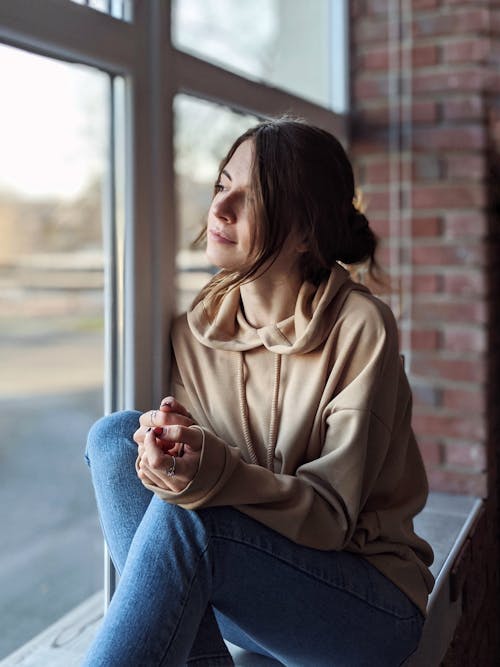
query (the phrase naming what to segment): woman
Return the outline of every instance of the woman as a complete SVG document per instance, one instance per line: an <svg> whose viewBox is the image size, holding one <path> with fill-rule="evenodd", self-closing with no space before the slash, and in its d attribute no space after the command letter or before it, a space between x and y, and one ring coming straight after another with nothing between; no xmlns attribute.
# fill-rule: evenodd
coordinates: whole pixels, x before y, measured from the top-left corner
<svg viewBox="0 0 500 667"><path fill-rule="evenodd" d="M95 666L179 665L213 666L233 664L222 637L251 651L274 657L288 667L399 666L417 647L431 584L431 548L413 532L412 518L423 508L427 493L426 474L410 427L411 395L399 356L396 324L389 309L336 263L374 262L376 240L363 214L355 208L353 170L339 142L327 132L298 121L283 119L264 122L239 137L222 163L208 215L206 234L207 258L221 270L201 292L189 313L176 320L172 335L174 363L172 385L175 396L165 399L157 411L116 413L98 422L90 432L87 452L104 532L121 581L85 664Z"/></svg>

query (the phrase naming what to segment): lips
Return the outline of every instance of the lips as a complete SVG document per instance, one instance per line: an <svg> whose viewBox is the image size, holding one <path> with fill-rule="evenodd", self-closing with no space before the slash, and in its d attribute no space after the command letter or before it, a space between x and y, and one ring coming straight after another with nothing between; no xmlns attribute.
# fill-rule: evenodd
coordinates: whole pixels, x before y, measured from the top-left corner
<svg viewBox="0 0 500 667"><path fill-rule="evenodd" d="M215 241L219 243L235 244L236 242L227 235L220 230L215 228L209 228L208 233L210 238Z"/></svg>

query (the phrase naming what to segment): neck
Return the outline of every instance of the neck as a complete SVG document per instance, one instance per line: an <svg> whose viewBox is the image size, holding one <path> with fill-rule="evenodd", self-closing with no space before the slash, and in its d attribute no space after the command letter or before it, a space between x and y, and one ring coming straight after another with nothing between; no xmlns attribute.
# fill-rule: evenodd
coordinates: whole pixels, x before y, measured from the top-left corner
<svg viewBox="0 0 500 667"><path fill-rule="evenodd" d="M293 315L298 293L303 280L298 271L291 271L287 273L283 271L275 272L269 270L250 282L242 284L239 289L246 319L251 326L258 328L273 324Z"/></svg>

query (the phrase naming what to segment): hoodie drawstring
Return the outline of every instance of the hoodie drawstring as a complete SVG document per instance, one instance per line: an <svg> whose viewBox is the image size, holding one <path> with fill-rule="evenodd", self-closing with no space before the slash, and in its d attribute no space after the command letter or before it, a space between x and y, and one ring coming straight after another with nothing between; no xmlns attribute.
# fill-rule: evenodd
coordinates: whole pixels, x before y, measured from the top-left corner
<svg viewBox="0 0 500 667"><path fill-rule="evenodd" d="M271 471L274 467L274 457L277 441L277 437L279 421L279 395L281 371L281 355L275 353L273 393L272 398L269 431L268 435L266 467ZM256 465L261 465L258 459L257 453L251 437L249 422L249 412L248 403L246 397L246 386L247 374L244 353L239 353L240 362L238 368L238 384L239 402L243 433L245 442L251 462Z"/></svg>

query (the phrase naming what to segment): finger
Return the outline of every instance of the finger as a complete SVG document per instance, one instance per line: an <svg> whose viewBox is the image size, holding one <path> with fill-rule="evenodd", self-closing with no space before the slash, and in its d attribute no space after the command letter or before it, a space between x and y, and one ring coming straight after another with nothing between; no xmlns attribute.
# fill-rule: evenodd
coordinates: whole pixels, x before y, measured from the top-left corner
<svg viewBox="0 0 500 667"><path fill-rule="evenodd" d="M167 490L171 490L156 474L144 464L141 464L139 468L138 475L139 478L143 483L151 485L158 486L161 488L167 488Z"/></svg>
<svg viewBox="0 0 500 667"><path fill-rule="evenodd" d="M179 413L171 412L164 412L162 409L145 413L140 418L140 423L143 436L148 428L154 428L158 426L163 427L165 426L179 424L185 426L189 426L193 424L193 420Z"/></svg>
<svg viewBox="0 0 500 667"><path fill-rule="evenodd" d="M175 412L191 419L192 417L189 411L176 399L172 396L168 396L161 400L160 410L165 412L167 411L171 412Z"/></svg>
<svg viewBox="0 0 500 667"><path fill-rule="evenodd" d="M170 440L165 438L164 431L163 427L156 427L152 430L156 438L156 442L157 446L161 448L163 452L171 456L181 457L184 455L185 447L185 443L181 442L176 442L174 443Z"/></svg>
<svg viewBox="0 0 500 667"><path fill-rule="evenodd" d="M159 410L151 410L141 414L139 419L140 425L148 428L152 428L157 425L157 421L159 413Z"/></svg>
<svg viewBox="0 0 500 667"><path fill-rule="evenodd" d="M143 442L145 434L148 429L145 427L141 427L135 431L133 435L133 439L137 445L139 445Z"/></svg>
<svg viewBox="0 0 500 667"><path fill-rule="evenodd" d="M177 443L182 443L188 447L193 451L198 451L202 448L203 438L203 432L198 426L186 426L177 424L163 427L161 436L158 429L155 434L161 441L167 445L167 449L172 449L168 445L172 442L172 446Z"/></svg>
<svg viewBox="0 0 500 667"><path fill-rule="evenodd" d="M143 457L144 462L151 468L160 468L165 465L165 461L168 456L161 447L157 445L156 437L153 429L146 432L143 443L144 450Z"/></svg>
<svg viewBox="0 0 500 667"><path fill-rule="evenodd" d="M138 446L138 453L141 457L144 452L144 438L149 431L152 431L156 439L156 446L160 448L163 452L173 456L182 457L184 454L185 447L184 443L178 443L180 442L173 443L169 440L164 440L163 427L155 427L154 429L142 427L136 431L133 436L134 440Z"/></svg>
<svg viewBox="0 0 500 667"><path fill-rule="evenodd" d="M137 445L141 445L143 442L146 434L150 431L157 432L156 430L159 429L158 433L162 434L162 427L150 427L142 426L134 432L133 438Z"/></svg>
<svg viewBox="0 0 500 667"><path fill-rule="evenodd" d="M194 476L198 467L197 456L191 461L181 461L176 457L169 457L165 462L165 467L156 469L151 468L145 463L140 466L139 477L144 481L149 480L155 485L161 488L165 488L174 492L178 492L184 489Z"/></svg>

